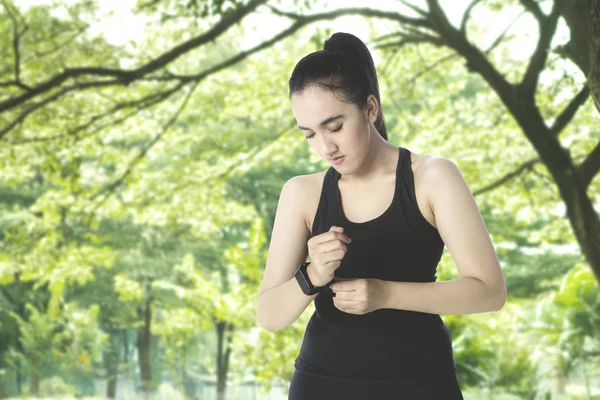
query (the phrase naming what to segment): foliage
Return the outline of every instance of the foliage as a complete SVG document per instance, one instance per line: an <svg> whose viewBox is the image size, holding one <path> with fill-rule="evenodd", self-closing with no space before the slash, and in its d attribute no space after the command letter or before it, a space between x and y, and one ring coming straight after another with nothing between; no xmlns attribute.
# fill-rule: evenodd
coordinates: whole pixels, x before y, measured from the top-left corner
<svg viewBox="0 0 600 400"><path fill-rule="evenodd" d="M323 171L327 166L312 152L297 129L289 106L287 80L298 58L316 49L333 29L329 25L306 28L254 56L197 82L176 88L160 79L70 93L29 116L4 139L0 152L0 368L7 379L41 369L43 393L68 393L76 383L57 379L56 371L67 377L73 369L102 377L109 363L105 350L121 345L119 334L140 332L146 323L139 310L152 304L151 334L161 345L157 357L182 392L199 376L216 375L227 360L217 345L230 349L228 373L239 380L251 375L265 392L275 383L289 383L306 324L314 309L313 303L290 327L269 334L256 324L256 297L266 262L278 195L287 178ZM390 143L407 147L418 153L454 159L476 197L505 274L510 301L496 315L444 316L452 334L460 384L532 398L536 392L537 373L543 355L553 358L557 369L566 375L598 353L598 289L593 275L582 259L576 239L565 216L564 204L547 170L539 163L495 190L483 190L537 154L498 98L479 75L471 74L462 60L452 57L431 69L449 50L420 44L375 52ZM27 82L43 82L66 66L98 66L117 68L140 65L206 29L239 1L207 1L137 0L136 12L150 19L144 40L118 47L85 31L98 14L98 2L84 1L62 6L62 17L46 5L30 7L21 14L30 29L21 39L21 78ZM550 122L580 88L582 75L572 74L553 54L536 96L543 118ZM193 74L238 53L250 28L239 27L207 45L179 57L167 66L171 74ZM576 161L591 152L599 138L591 130L597 120L592 105L588 103L560 135ZM14 66L11 18L0 15L1 81L12 79ZM517 44L508 41L489 56L512 79L523 71L527 60L511 59L509 49ZM455 279L458 271L448 250L438 266L437 280ZM468 27L474 42L481 43L486 28L472 18ZM495 14L517 2L489 1L485 6ZM391 27L382 22L371 29L371 38L391 31ZM0 96L8 98L17 92L14 86L0 86ZM122 371L138 370L130 358L118 364ZM594 180L588 193L594 200L600 191L600 180ZM3 125L17 117L17 110L0 114ZM297 11L310 10L316 2L296 3ZM229 326L221 338L217 328Z"/></svg>

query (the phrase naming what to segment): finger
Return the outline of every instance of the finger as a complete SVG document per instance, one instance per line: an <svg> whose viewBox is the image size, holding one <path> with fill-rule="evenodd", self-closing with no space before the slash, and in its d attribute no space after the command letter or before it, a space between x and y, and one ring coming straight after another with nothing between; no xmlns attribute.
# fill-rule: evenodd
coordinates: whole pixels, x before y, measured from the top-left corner
<svg viewBox="0 0 600 400"><path fill-rule="evenodd" d="M335 230L332 230L324 234L313 237L313 240L320 244L321 243L325 243L330 241L339 240L340 240L347 243L351 240L347 239L347 236L342 233Z"/></svg>
<svg viewBox="0 0 600 400"><path fill-rule="evenodd" d="M341 311L344 311L345 313L344 305L343 305L339 302L335 301L335 298L333 303L335 307Z"/></svg>
<svg viewBox="0 0 600 400"><path fill-rule="evenodd" d="M351 306L355 305L358 300L353 299L349 298L339 298L338 296L334 296L333 299L334 303L339 304L345 305L347 306Z"/></svg>
<svg viewBox="0 0 600 400"><path fill-rule="evenodd" d="M354 298L357 297L348 292L337 292L339 293L334 292L332 297L335 301L335 299L345 301L358 301Z"/></svg>
<svg viewBox="0 0 600 400"><path fill-rule="evenodd" d="M353 292L357 290L356 288L350 287L345 287L337 286L333 288L330 289L335 293L338 292Z"/></svg>
<svg viewBox="0 0 600 400"><path fill-rule="evenodd" d="M332 290L349 291L353 291L357 289L353 286L355 285L350 285L346 283L342 283L345 281L355 281L358 279L352 278L347 278L333 277L334 281L333 283L329 285Z"/></svg>
<svg viewBox="0 0 600 400"><path fill-rule="evenodd" d="M356 313L356 309L351 306L350 303L343 303L337 302L333 305L338 309L346 313L354 314Z"/></svg>
<svg viewBox="0 0 600 400"><path fill-rule="evenodd" d="M352 281L357 279L355 278L348 278L338 277L334 277L334 280L337 281Z"/></svg>

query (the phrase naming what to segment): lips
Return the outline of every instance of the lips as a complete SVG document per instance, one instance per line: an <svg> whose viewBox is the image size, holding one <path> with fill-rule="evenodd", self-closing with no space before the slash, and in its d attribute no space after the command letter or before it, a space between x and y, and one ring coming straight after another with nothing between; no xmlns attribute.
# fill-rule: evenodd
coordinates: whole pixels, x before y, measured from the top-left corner
<svg viewBox="0 0 600 400"><path fill-rule="evenodd" d="M335 158L331 160L331 163L335 164L333 165L338 165L344 162L345 158L344 156L340 156L340 157Z"/></svg>

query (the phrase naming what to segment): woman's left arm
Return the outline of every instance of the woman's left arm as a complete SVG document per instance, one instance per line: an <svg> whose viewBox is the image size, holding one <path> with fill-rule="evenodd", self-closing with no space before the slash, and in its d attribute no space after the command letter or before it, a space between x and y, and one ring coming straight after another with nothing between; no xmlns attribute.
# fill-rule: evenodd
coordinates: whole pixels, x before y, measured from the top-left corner
<svg viewBox="0 0 600 400"><path fill-rule="evenodd" d="M467 314L501 310L506 301L507 293L505 281L496 252L478 207L470 190L459 169L453 161L440 157L433 157L418 168L419 179L425 186L428 200L435 216L436 227L456 264L460 278L453 280L425 283L380 281L385 300L381 308L393 308L439 314Z"/></svg>

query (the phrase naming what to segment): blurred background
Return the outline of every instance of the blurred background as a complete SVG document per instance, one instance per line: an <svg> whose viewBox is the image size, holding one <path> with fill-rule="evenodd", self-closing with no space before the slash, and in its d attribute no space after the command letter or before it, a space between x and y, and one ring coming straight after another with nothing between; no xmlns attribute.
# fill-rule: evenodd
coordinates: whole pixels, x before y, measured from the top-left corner
<svg viewBox="0 0 600 400"><path fill-rule="evenodd" d="M479 206L501 262L508 289L508 303L497 313L441 316L451 331L458 378L466 399L600 399L600 219L600 0L389 0L385 1L245 0L0 0L0 398L189 399L285 399L313 302L294 324L272 333L256 322L256 300L264 269L277 202L283 184L293 176L325 170L330 167L313 152L296 125L288 97L288 79L298 59L322 47L323 41L336 31L351 32L366 42L375 60L390 143L421 154L449 158L459 166ZM456 266L446 248L438 269L438 280L458 278Z"/></svg>

